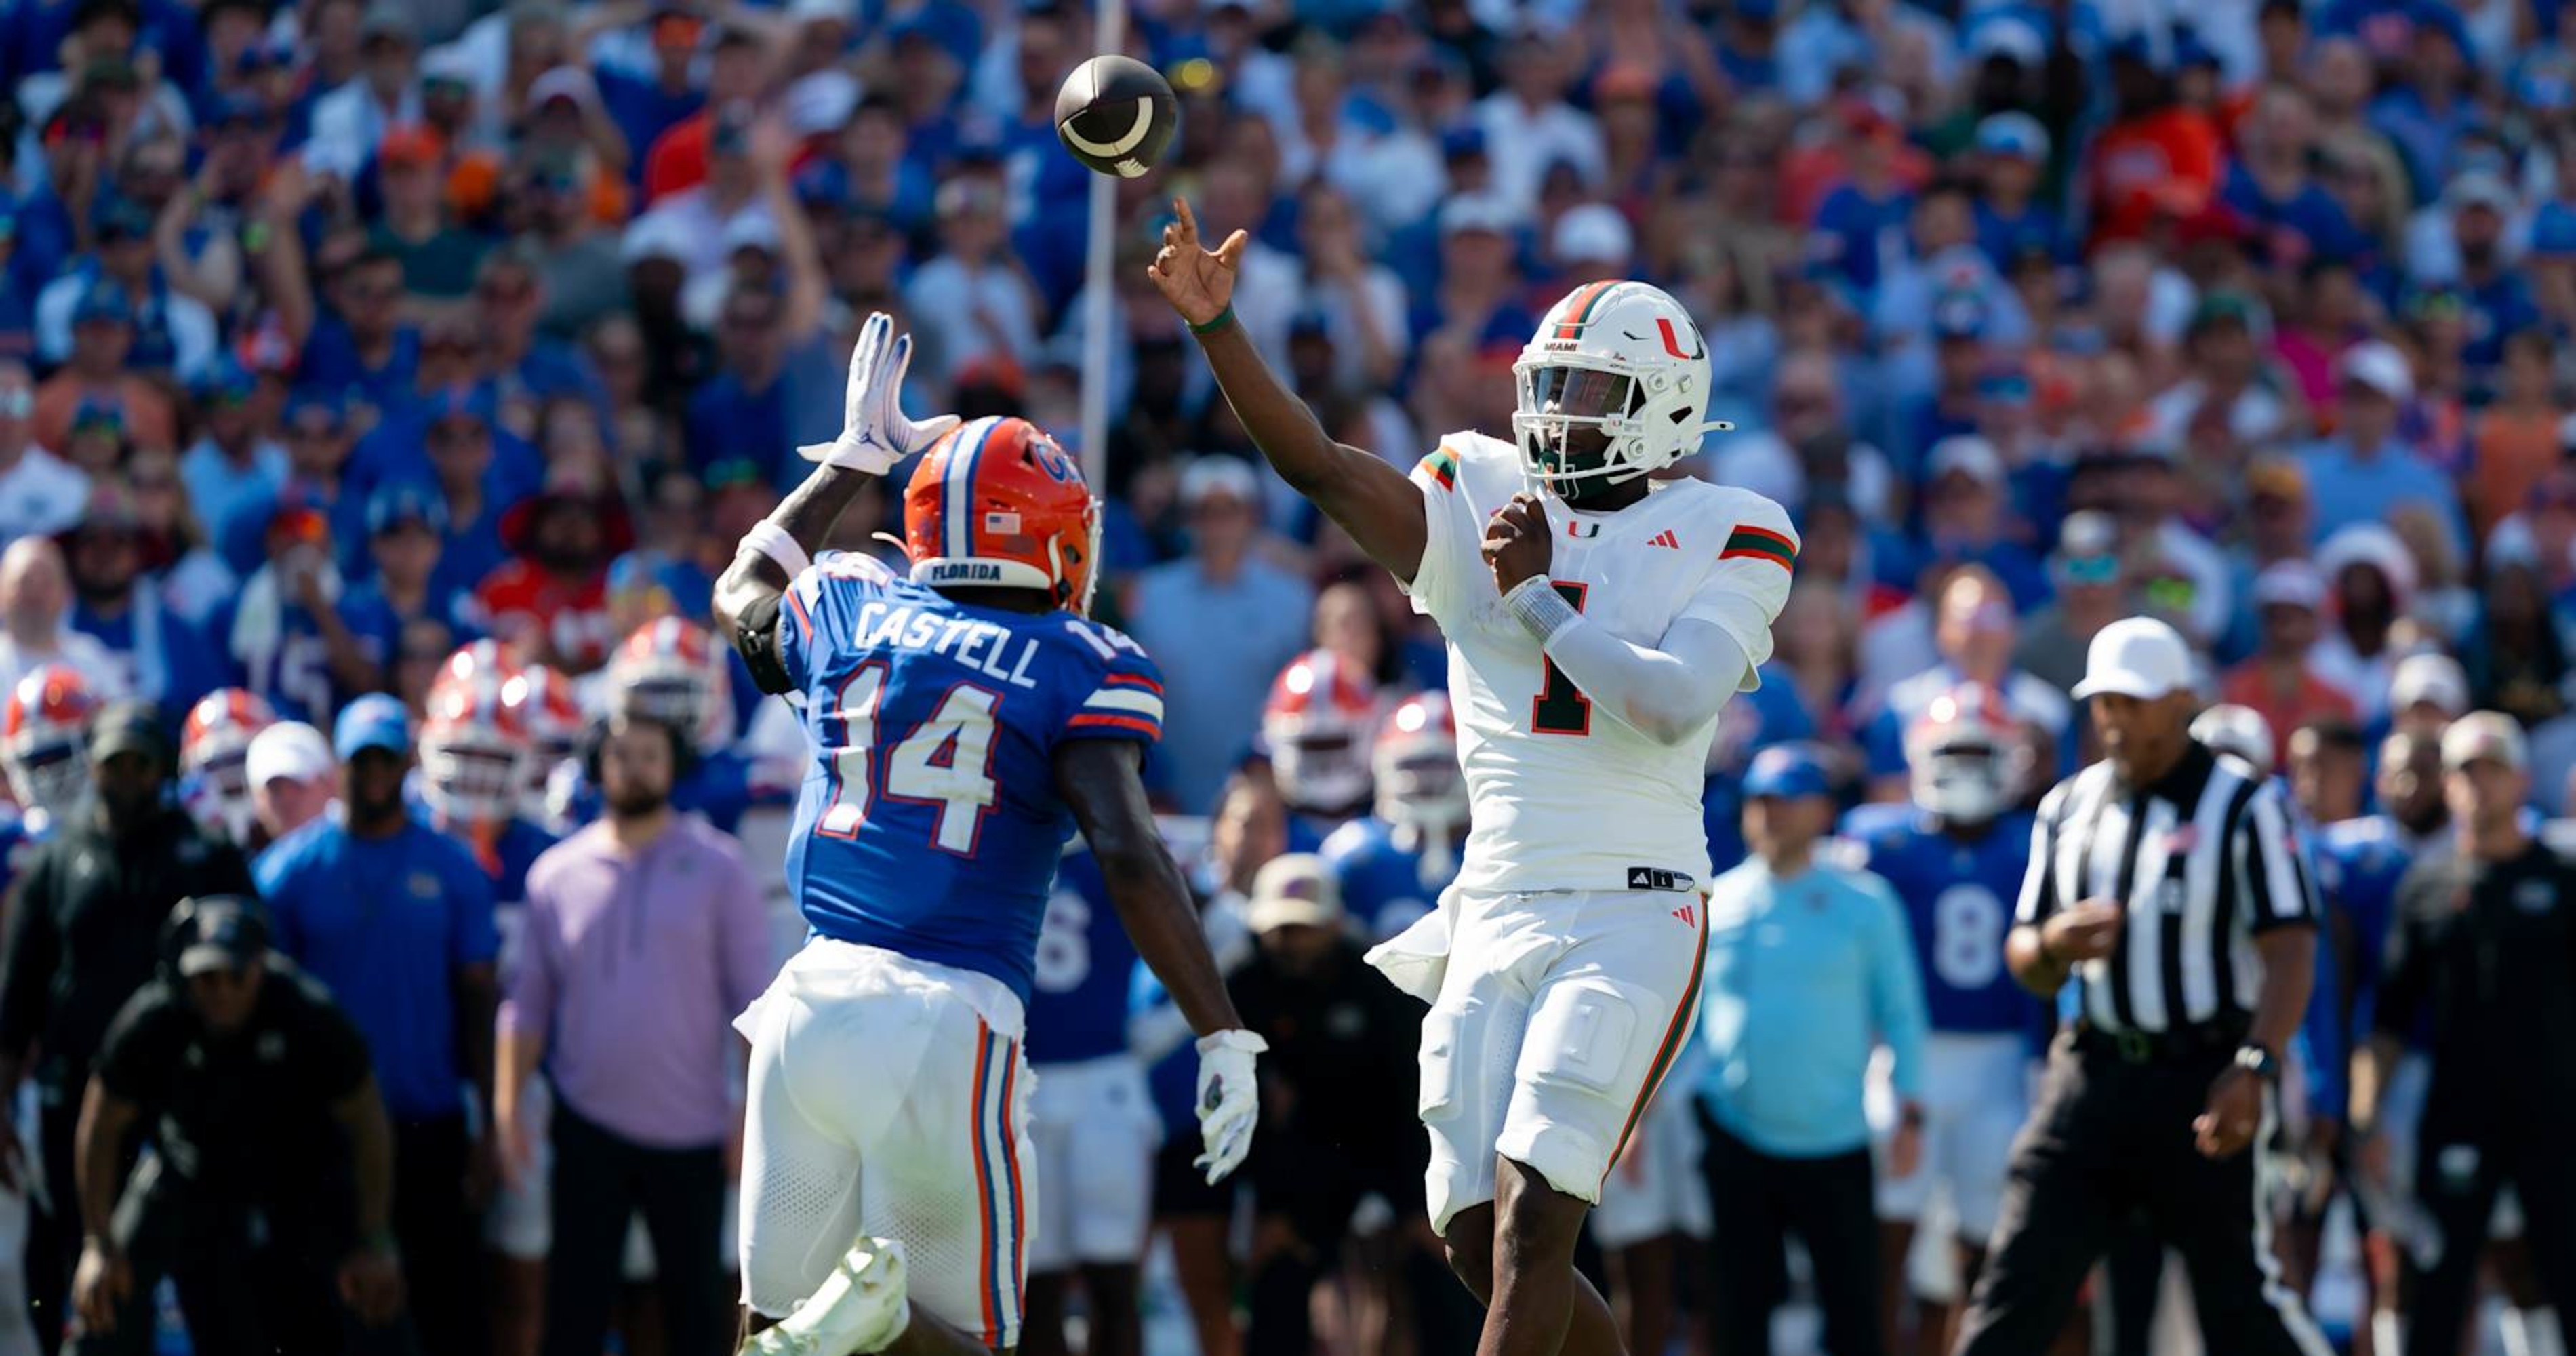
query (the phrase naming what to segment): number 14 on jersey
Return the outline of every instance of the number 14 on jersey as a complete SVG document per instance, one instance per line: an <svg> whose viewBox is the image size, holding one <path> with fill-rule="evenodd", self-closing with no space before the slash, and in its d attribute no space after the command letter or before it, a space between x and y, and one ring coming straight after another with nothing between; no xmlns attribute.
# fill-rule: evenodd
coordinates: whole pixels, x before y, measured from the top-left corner
<svg viewBox="0 0 2576 1356"><path fill-rule="evenodd" d="M840 692L831 721L838 725L831 755L834 789L814 831L823 837L854 838L876 802L926 805L936 811L932 843L945 852L972 856L983 818L996 799L991 746L1000 693L971 683L958 683L945 693L936 708L879 759L878 714L889 668L882 662L870 662L854 671Z"/></svg>

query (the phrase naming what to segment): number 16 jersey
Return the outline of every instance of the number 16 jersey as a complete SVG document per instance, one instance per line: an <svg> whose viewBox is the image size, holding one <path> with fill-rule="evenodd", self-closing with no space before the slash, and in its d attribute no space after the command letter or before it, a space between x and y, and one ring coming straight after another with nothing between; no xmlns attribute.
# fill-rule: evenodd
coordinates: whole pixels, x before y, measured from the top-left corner
<svg viewBox="0 0 2576 1356"><path fill-rule="evenodd" d="M1113 628L1063 612L1028 614L974 605L902 579L866 555L827 553L793 581L781 611L779 650L804 695L814 760L802 783L786 865L788 885L810 927L823 936L991 975L1030 1001L1037 941L1061 852L1076 826L1054 786L1053 754L1061 740L1099 738L1152 742L1161 735L1160 675L1138 644Z"/></svg>
<svg viewBox="0 0 2576 1356"><path fill-rule="evenodd" d="M1457 885L1479 891L1669 889L1653 872L1677 872L1704 883L1711 875L1701 811L1706 759L1717 720L1674 745L1661 745L1594 704L1542 654L1536 640L1504 609L1480 548L1489 517L1526 486L1516 446L1482 434L1450 434L1411 474L1426 499L1427 537L1421 565L1406 588L1416 610L1435 618L1450 646L1451 691L1473 823ZM1653 649L1677 620L1708 621L1731 635L1749 662L1742 689L1758 685L1753 671L1772 653L1771 625L1787 599L1798 540L1783 509L1758 494L1692 479L1657 481L1646 499L1610 514L1582 512L1543 495L1553 553L1549 576L1569 604L1620 639Z"/></svg>

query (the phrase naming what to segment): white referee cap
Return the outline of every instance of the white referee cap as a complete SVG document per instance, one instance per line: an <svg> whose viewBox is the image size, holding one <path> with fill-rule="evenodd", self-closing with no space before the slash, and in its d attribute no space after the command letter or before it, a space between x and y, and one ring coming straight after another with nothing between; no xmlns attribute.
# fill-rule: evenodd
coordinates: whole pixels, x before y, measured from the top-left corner
<svg viewBox="0 0 2576 1356"><path fill-rule="evenodd" d="M2178 632L2162 621L2145 617L2133 617L2109 624L2096 633L2089 645L2085 675L2071 694L2079 700L2106 693L2153 700L2179 690L2193 690L2196 680L2190 649Z"/></svg>
<svg viewBox="0 0 2576 1356"><path fill-rule="evenodd" d="M2512 717L2496 711L2475 711L2456 719L2443 733L2440 747L2442 766L2447 771L2458 771L2481 759L2493 759L2514 770L2522 770L2528 766L2526 741L2520 726Z"/></svg>

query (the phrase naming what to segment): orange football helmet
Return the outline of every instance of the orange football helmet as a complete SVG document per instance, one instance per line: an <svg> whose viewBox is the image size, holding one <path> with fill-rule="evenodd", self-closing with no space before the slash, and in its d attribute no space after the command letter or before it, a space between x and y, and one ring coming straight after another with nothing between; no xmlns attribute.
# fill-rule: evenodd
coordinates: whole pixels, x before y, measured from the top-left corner
<svg viewBox="0 0 2576 1356"><path fill-rule="evenodd" d="M913 581L929 585L978 585L1042 589L1059 606L1087 615L1095 582L1100 533L1099 507L1073 458L1043 430L1020 418L984 417L945 434L919 462L905 495L905 543Z"/></svg>

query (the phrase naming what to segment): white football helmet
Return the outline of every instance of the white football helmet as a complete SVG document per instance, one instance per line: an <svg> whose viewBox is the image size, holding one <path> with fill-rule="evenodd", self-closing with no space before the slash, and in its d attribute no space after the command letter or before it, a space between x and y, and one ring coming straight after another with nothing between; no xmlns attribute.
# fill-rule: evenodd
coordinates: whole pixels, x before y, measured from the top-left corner
<svg viewBox="0 0 2576 1356"><path fill-rule="evenodd" d="M260 731L275 723L275 712L263 698L245 688L224 688L208 694L192 705L181 730L179 792L182 803L199 826L237 845L247 844L256 818L246 767L249 745Z"/></svg>
<svg viewBox="0 0 2576 1356"><path fill-rule="evenodd" d="M1319 648L1296 657L1276 677L1260 725L1280 794L1292 810L1313 813L1339 813L1367 803L1371 774L1369 746L1380 710L1373 678L1331 651Z"/></svg>
<svg viewBox="0 0 2576 1356"><path fill-rule="evenodd" d="M2276 743L2274 733L2265 717L2252 708L2234 704L2219 704L2207 708L2194 718L2189 728L2189 735L2219 753L2234 755L2248 763L2262 776L2269 777L2276 769Z"/></svg>
<svg viewBox="0 0 2576 1356"><path fill-rule="evenodd" d="M636 628L611 656L606 673L608 713L618 716L647 718L672 726L690 737L701 754L716 754L734 741L734 715L727 661L720 643L707 629L677 617L662 617Z"/></svg>
<svg viewBox="0 0 2576 1356"><path fill-rule="evenodd" d="M1392 710L1381 724L1372 751L1376 815L1395 829L1400 844L1424 853L1434 874L1444 874L1455 859L1454 832L1467 822L1470 804L1459 760L1454 713L1446 693L1432 691L1412 695Z"/></svg>
<svg viewBox="0 0 2576 1356"><path fill-rule="evenodd" d="M492 672L442 679L431 691L419 743L422 798L449 825L505 823L516 811L530 749L524 724L503 698L508 679Z"/></svg>
<svg viewBox="0 0 2576 1356"><path fill-rule="evenodd" d="M88 725L101 704L79 672L63 664L45 664L26 674L10 692L0 719L0 768L4 768L12 795L23 811L41 812L60 823L86 800L91 788L87 747Z"/></svg>
<svg viewBox="0 0 2576 1356"><path fill-rule="evenodd" d="M527 733L531 754L523 770L518 814L532 822L551 827L565 826L566 817L550 792L558 771L576 762L586 718L569 678L547 665L528 665L513 674L503 687L503 702Z"/></svg>
<svg viewBox="0 0 2576 1356"><path fill-rule="evenodd" d="M1950 823L1968 825L1989 823L2018 800L2031 763L2031 749L1997 694L1987 686L1966 683L1938 696L1907 730L1905 744L1912 798L1917 807Z"/></svg>
<svg viewBox="0 0 2576 1356"><path fill-rule="evenodd" d="M1705 419L1713 385L1705 343L1689 314L1674 298L1651 284L1611 280L1581 285L1551 308L1514 365L1517 405L1511 422L1528 478L1571 502L1665 467L1698 450L1704 433L1732 426Z"/></svg>

